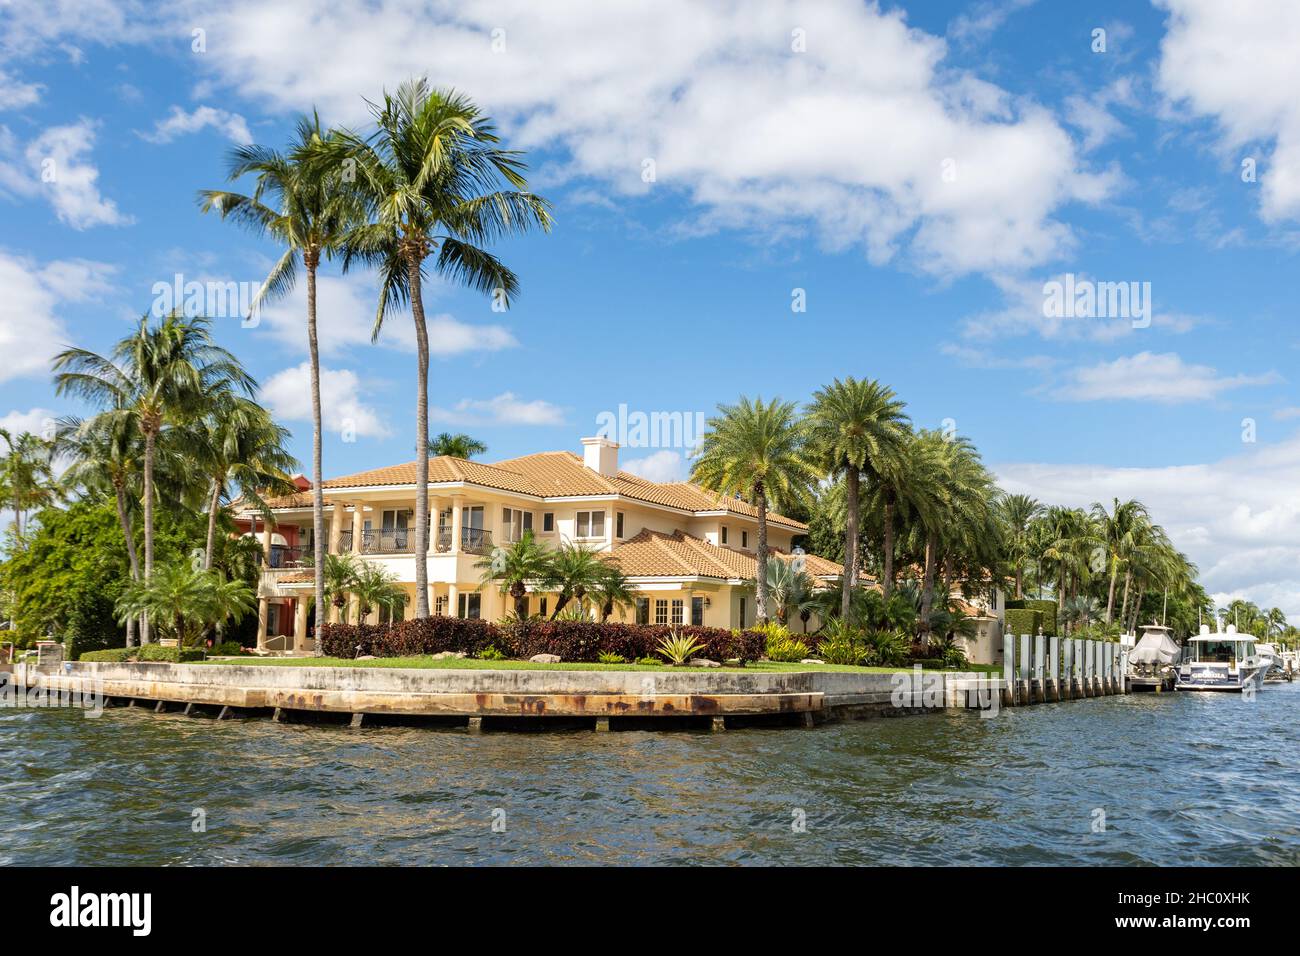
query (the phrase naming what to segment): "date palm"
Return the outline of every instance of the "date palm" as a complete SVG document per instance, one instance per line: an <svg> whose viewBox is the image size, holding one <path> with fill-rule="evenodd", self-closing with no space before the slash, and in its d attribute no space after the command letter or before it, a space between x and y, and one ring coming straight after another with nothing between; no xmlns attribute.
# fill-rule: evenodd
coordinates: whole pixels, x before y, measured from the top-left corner
<svg viewBox="0 0 1300 956"><path fill-rule="evenodd" d="M265 235L284 247L253 302L254 310L289 293L294 286L300 262L306 274L306 318L313 428L312 480L314 594L317 606L325 605L323 569L325 547L322 451L322 417L319 350L317 331L317 272L322 259L338 254L344 236L361 212L354 192L343 183L337 170L321 169L310 161L314 149L325 139L318 116L298 120L294 139L287 154L259 145L240 146L231 152L228 167L229 180L235 181L251 175L256 185L251 195L219 190L205 190L200 193L201 208L244 226L259 235ZM315 653L322 653L318 629Z"/></svg>
<svg viewBox="0 0 1300 956"><path fill-rule="evenodd" d="M692 480L721 496L744 496L757 510L758 527L756 555L758 569L765 569L768 556L767 516L769 508L779 510L806 502L817 476L816 469L807 457L803 430L798 422L795 403L774 399L770 402L742 397L736 405L718 405L719 414L709 419L692 471ZM768 620L768 590L766 574L758 573L756 577L756 614L760 623Z"/></svg>
<svg viewBox="0 0 1300 956"><path fill-rule="evenodd" d="M53 443L29 432L23 432L15 437L6 429L0 427L0 438L5 442L6 450L0 460L0 496L14 512L16 536L21 540L24 533L25 517L27 512L47 505L54 500L56 486L52 469Z"/></svg>
<svg viewBox="0 0 1300 956"><path fill-rule="evenodd" d="M442 432L429 442L429 454L433 456L449 456L468 460L478 455L486 454L487 450L486 444L464 433L453 434Z"/></svg>
<svg viewBox="0 0 1300 956"><path fill-rule="evenodd" d="M174 312L152 326L147 315L143 316L135 332L119 341L108 358L78 347L64 350L53 361L56 394L69 394L131 416L143 439L142 485L144 548L143 582L150 580L154 566L154 530L155 464L159 439L164 430L197 420L217 395L230 390L252 395L257 385L231 353L215 343L210 332L210 321L202 317L189 318ZM147 624L142 639L147 641Z"/></svg>
<svg viewBox="0 0 1300 956"><path fill-rule="evenodd" d="M565 543L553 553L542 584L544 588L558 592L557 602L551 616L552 621L557 619L571 601L576 601L580 607L588 592L594 591L599 587L606 566L598 552L578 544Z"/></svg>
<svg viewBox="0 0 1300 956"><path fill-rule="evenodd" d="M520 539L507 547L499 546L475 564L483 572L482 579L484 584L498 583L503 594L509 594L514 603L516 615L521 618L527 617L527 584L545 581L550 575L552 554L549 550L538 543L532 531L527 529Z"/></svg>
<svg viewBox="0 0 1300 956"><path fill-rule="evenodd" d="M549 231L552 221L548 201L526 191L525 165L518 152L501 148L494 125L469 99L455 92L432 90L423 78L402 83L395 94L385 94L382 103L371 104L377 129L366 139L349 131L337 131L312 151L321 169L355 173L354 192L366 209L368 221L349 232L344 263L365 263L379 270L380 290L373 334L377 339L387 318L399 307L409 304L414 322L417 353L415 560L416 618L428 617L428 399L429 345L422 291L426 268L443 277L490 295L504 307L519 292L516 275L484 247L496 239L538 228Z"/></svg>
<svg viewBox="0 0 1300 956"><path fill-rule="evenodd" d="M1043 514L1043 505L1031 496L1024 494L1003 494L997 500L997 512L1002 525L1007 548L1013 567L1016 599L1023 599L1024 566L1031 553L1031 529L1035 520Z"/></svg>
<svg viewBox="0 0 1300 956"><path fill-rule="evenodd" d="M844 478L846 515L845 534L845 566L846 586L843 590L841 616L848 618L851 590L856 587L859 562L857 551L860 513L860 485L863 474L877 479L898 456L908 425L903 403L892 390L875 381L849 377L818 390L806 412L809 450L816 464L829 476Z"/></svg>
<svg viewBox="0 0 1300 956"><path fill-rule="evenodd" d="M406 593L392 574L378 565L363 559L358 562L351 583L351 594L356 600L358 608L358 622L363 624L371 612L376 610L387 613L392 618L400 618L407 600Z"/></svg>
<svg viewBox="0 0 1300 956"><path fill-rule="evenodd" d="M616 565L606 562L597 577L596 583L591 592L602 623L606 622L617 605L630 605L636 600L636 591L626 575Z"/></svg>

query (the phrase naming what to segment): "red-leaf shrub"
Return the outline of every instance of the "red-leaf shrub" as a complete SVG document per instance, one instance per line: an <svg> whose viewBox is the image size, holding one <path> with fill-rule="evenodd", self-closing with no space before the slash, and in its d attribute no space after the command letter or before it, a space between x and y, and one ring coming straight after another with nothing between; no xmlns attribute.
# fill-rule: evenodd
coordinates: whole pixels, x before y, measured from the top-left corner
<svg viewBox="0 0 1300 956"><path fill-rule="evenodd" d="M659 643L673 632L669 626L563 620L510 620L499 626L485 620L435 616L381 625L324 624L322 628L322 649L327 656L351 658L364 654L379 657L411 656L449 651L476 654L490 646L522 660L542 653L558 655L563 661L596 662L601 653L617 653L630 662L642 657L656 656ZM735 657L743 661L757 660L765 650L765 635L756 631L734 632L723 628L679 626L677 632L703 645L698 656L721 662Z"/></svg>

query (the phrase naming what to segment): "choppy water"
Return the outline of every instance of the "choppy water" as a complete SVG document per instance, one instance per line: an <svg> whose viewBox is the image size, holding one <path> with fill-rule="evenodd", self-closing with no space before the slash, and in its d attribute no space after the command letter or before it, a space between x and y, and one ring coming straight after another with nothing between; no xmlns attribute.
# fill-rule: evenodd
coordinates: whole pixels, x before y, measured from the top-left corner
<svg viewBox="0 0 1300 956"><path fill-rule="evenodd" d="M961 713L829 725L813 730L505 734L278 725L262 721L216 721L117 709L95 720L67 711L0 712L0 864L468 864L549 863L854 864L1300 864L1300 684L1269 687L1252 703L1233 695L1183 694L1129 696L1011 710L992 720ZM191 829L196 807L206 814L206 833ZM1105 832L1092 832L1099 810L1105 814ZM801 813L807 830L794 832Z"/></svg>

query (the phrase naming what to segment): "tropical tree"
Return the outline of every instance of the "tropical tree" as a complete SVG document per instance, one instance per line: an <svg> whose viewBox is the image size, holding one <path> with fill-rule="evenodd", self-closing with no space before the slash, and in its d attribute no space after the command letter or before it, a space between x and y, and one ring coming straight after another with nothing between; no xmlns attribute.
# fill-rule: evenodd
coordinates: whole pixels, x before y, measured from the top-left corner
<svg viewBox="0 0 1300 956"><path fill-rule="evenodd" d="M519 153L501 148L495 127L468 98L454 92L432 90L424 79L407 81L372 108L377 129L366 139L350 131L334 132L312 151L322 169L355 173L355 194L365 207L368 221L349 232L344 267L360 262L378 268L381 288L373 334L377 338L386 319L398 308L409 303L414 323L417 349L416 460L415 492L416 617L429 615L427 579L428 511L428 395L429 343L422 293L426 262L431 259L434 273L493 296L504 307L519 292L517 276L483 246L501 237L552 226L547 200L526 191L525 166Z"/></svg>
<svg viewBox="0 0 1300 956"><path fill-rule="evenodd" d="M791 615L808 613L803 618L805 625L812 612L821 606L812 600L813 584L812 579L808 573L796 565L797 557L788 561L777 557L769 557L765 563L768 592L777 620L783 624L788 624ZM842 607L848 607L849 601L845 600ZM851 597L851 591L847 591L845 597Z"/></svg>
<svg viewBox="0 0 1300 956"><path fill-rule="evenodd" d="M348 609L349 599L355 591L361 570L361 561L352 551L337 554L327 553L323 565L323 577L325 600L333 607L340 623L348 623Z"/></svg>
<svg viewBox="0 0 1300 956"><path fill-rule="evenodd" d="M545 589L558 592L557 602L550 618L557 619L571 601L576 601L580 606L586 594L598 589L605 574L606 565L598 552L578 544L566 543L552 553L542 584Z"/></svg>
<svg viewBox="0 0 1300 956"><path fill-rule="evenodd" d="M1110 513L1100 502L1092 505L1092 513L1102 537L1109 577L1109 588L1106 608L1105 621L1106 625L1112 624L1119 568L1130 560L1140 547L1144 524L1149 523L1149 516L1141 502L1131 500L1122 503L1115 497Z"/></svg>
<svg viewBox="0 0 1300 956"><path fill-rule="evenodd" d="M757 511L758 527L756 555L758 569L764 569L769 555L767 527L768 508L781 510L792 504L808 501L817 470L808 460L803 441L803 431L797 420L795 403L774 399L770 402L742 397L736 405L718 405L719 415L710 418L692 469L692 480L721 496L744 496ZM768 590L766 574L758 573L756 585L756 612L759 622L768 621Z"/></svg>
<svg viewBox="0 0 1300 956"><path fill-rule="evenodd" d="M152 327L146 314L134 333L116 343L110 358L79 348L65 349L54 358L56 394L72 394L108 409L131 417L143 440L142 484L144 549L143 581L150 579L154 564L154 471L159 438L165 429L196 420L220 393L232 390L252 395L257 385L231 353L213 342L209 319L172 313ZM147 624L141 638L147 641Z"/></svg>
<svg viewBox="0 0 1300 956"><path fill-rule="evenodd" d="M249 145L232 149L227 170L231 182L253 175L256 187L251 195L210 189L199 193L203 212L213 211L285 247L252 302L254 310L289 293L295 284L299 261L306 272L306 320L309 357L313 437L312 469L314 594L317 607L325 604L323 571L325 547L322 454L322 423L319 351L317 333L317 273L321 260L338 254L343 238L361 213L354 190L345 188L338 170L323 169L309 159L327 134L323 133L317 115L298 120L295 139L286 155L265 146ZM318 628L315 653L322 652Z"/></svg>
<svg viewBox="0 0 1300 956"><path fill-rule="evenodd" d="M616 605L630 605L636 600L636 592L626 575L614 564L605 562L591 591L594 605L598 608L601 622L606 622L614 610Z"/></svg>
<svg viewBox="0 0 1300 956"><path fill-rule="evenodd" d="M255 592L246 582L227 580L218 573L201 569L186 561L175 561L165 565L154 575L130 583L117 602L118 618L123 622L142 615L156 622L161 630L176 637L181 646L197 644L203 633L229 619L240 620L255 604Z"/></svg>
<svg viewBox="0 0 1300 956"><path fill-rule="evenodd" d="M224 501L229 501L236 488L245 506L260 509L266 522L273 521L273 515L263 496L292 493L297 489L288 473L299 464L285 448L290 432L276 423L269 412L252 400L225 391L217 395L207 413L190 431L194 438L193 456L197 465L209 478L208 523L203 565L204 569L211 569L218 516Z"/></svg>
<svg viewBox="0 0 1300 956"><path fill-rule="evenodd" d="M453 434L446 432L442 432L429 442L429 455L434 456L449 456L468 460L478 455L486 454L488 449L486 444L464 433Z"/></svg>
<svg viewBox="0 0 1300 956"><path fill-rule="evenodd" d="M845 551L846 586L843 590L841 615L847 618L851 591L857 585L860 500L860 485L863 472L878 480L898 457L903 439L909 426L903 405L892 390L874 380L840 379L814 393L813 401L806 411L809 450L813 459L826 474L844 479L846 512Z"/></svg>
<svg viewBox="0 0 1300 956"><path fill-rule="evenodd" d="M486 584L497 583L502 594L509 594L514 603L516 615L521 618L528 616L527 586L550 579L551 553L549 549L539 544L531 530L526 530L518 540L507 547L497 546L491 553L477 562L476 567L482 571L482 582Z"/></svg>
<svg viewBox="0 0 1300 956"><path fill-rule="evenodd" d="M1012 564L1016 599L1023 599L1024 569L1033 552L1031 530L1035 521L1043 514L1043 505L1033 497L1025 494L1004 494L997 497L997 513L1003 527L1009 558Z"/></svg>
<svg viewBox="0 0 1300 956"><path fill-rule="evenodd" d="M0 427L0 438L5 442L6 450L0 461L0 498L14 511L16 536L21 540L24 533L24 520L27 512L49 505L55 498L56 486L52 470L53 443L29 432L24 432L15 437L6 429Z"/></svg>
<svg viewBox="0 0 1300 956"><path fill-rule="evenodd" d="M363 623L373 610L388 615L390 619L401 617L407 601L406 591L397 583L395 576L377 564L363 559L357 563L351 585L351 595L357 601L359 623Z"/></svg>

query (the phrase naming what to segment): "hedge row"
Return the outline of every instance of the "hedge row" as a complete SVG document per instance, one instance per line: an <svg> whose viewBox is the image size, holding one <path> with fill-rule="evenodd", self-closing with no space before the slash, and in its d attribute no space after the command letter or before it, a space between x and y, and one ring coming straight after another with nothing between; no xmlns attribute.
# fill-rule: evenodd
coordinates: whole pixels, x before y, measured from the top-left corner
<svg viewBox="0 0 1300 956"><path fill-rule="evenodd" d="M1013 599L1006 602L1007 613L1013 610L1029 610L1039 612L1041 625L1045 636L1056 636L1058 632L1057 604L1055 600L1039 599ZM1022 633L1037 634L1037 628L1036 630Z"/></svg>
<svg viewBox="0 0 1300 956"><path fill-rule="evenodd" d="M1043 616L1040 610L1023 608L1008 608L1005 612L1004 632L1015 636L1036 635L1043 624Z"/></svg>
<svg viewBox="0 0 1300 956"><path fill-rule="evenodd" d="M327 656L350 658L360 655L392 657L453 652L476 654L491 646L513 658L526 659L538 654L554 654L569 662L596 662L602 653L617 653L629 661L655 654L660 642L674 630L668 626L585 621L511 620L499 626L485 620L437 616L382 625L324 624L321 629L322 650ZM737 658L743 661L757 660L764 651L765 637L757 631L736 632L719 628L678 626L676 632L703 645L698 656L718 661Z"/></svg>
<svg viewBox="0 0 1300 956"><path fill-rule="evenodd" d="M206 657L204 649L164 647L154 644L139 647L106 649L82 653L78 659L84 662L121 662L134 661L179 663L202 660Z"/></svg>

